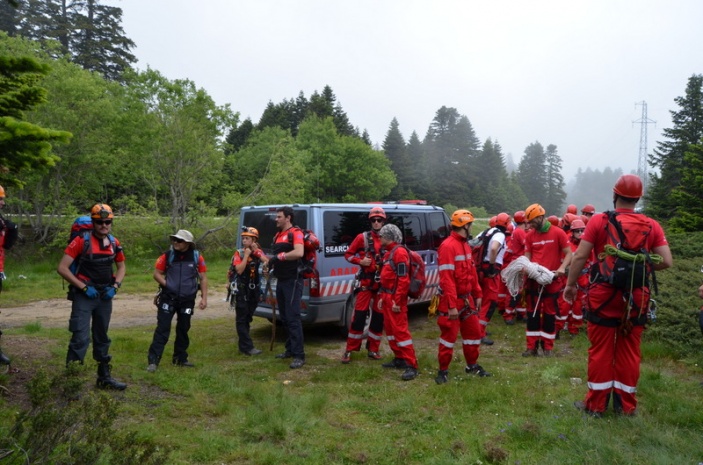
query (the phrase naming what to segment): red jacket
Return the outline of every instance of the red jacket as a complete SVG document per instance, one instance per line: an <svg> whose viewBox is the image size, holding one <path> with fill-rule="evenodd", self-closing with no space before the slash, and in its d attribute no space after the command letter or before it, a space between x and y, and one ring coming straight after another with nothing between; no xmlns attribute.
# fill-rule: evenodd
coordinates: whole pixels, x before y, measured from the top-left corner
<svg viewBox="0 0 703 465"><path fill-rule="evenodd" d="M438 265L440 285L442 292L440 299L439 310L444 311L450 308L456 308L460 311L464 306L463 300L467 297L460 298L457 296L471 296L475 299L482 298L482 291L480 287L476 268L473 262L471 250L466 239L457 233L453 231L450 236L442 242L438 250Z"/></svg>
<svg viewBox="0 0 703 465"><path fill-rule="evenodd" d="M366 246L366 232L357 235L345 253L345 259L351 263L360 266L360 262L362 259L367 257ZM371 265L365 267L361 267L364 274L362 277L362 281L372 279L376 271L377 264L375 258L377 256L381 257L383 253L380 238L375 231L370 231L374 250L369 252L368 257L372 259Z"/></svg>
<svg viewBox="0 0 703 465"><path fill-rule="evenodd" d="M380 282L382 297L388 295L388 290L393 291L391 296L392 300L396 305L403 306L407 305L411 269L409 255L404 247L397 247L393 253L393 261L396 268L399 264L404 263L406 271L405 276L399 277L391 265L390 261L391 257L391 250L399 244L392 242L386 247L386 251L383 259L383 263L380 274Z"/></svg>

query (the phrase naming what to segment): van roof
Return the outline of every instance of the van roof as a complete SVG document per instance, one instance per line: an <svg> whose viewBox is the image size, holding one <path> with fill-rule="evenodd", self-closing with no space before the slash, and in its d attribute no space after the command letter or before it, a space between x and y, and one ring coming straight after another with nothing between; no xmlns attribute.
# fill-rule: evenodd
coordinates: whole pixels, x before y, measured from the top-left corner
<svg viewBox="0 0 703 465"><path fill-rule="evenodd" d="M282 204L272 205L250 206L242 207L241 211L259 209L267 209L274 211L278 208L285 206L289 206L295 208L335 208L359 210L369 210L375 206L380 206L387 211L399 210L408 211L443 211L442 207L431 205L425 205L409 204L394 202L371 202L369 203L321 203L299 204Z"/></svg>

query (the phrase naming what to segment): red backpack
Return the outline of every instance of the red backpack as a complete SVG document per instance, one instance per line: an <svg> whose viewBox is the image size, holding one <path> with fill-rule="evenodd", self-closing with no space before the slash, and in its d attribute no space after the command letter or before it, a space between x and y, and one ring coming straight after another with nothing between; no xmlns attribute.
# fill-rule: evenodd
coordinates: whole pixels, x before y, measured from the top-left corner
<svg viewBox="0 0 703 465"><path fill-rule="evenodd" d="M410 282L408 294L409 298L418 299L422 294L426 286L425 264L423 259L417 252L410 250L406 245L397 245L391 250L388 262L395 273L396 271L396 264L393 259L395 251L399 247L405 248L409 255L410 267ZM395 287L393 291L395 293Z"/></svg>
<svg viewBox="0 0 703 465"><path fill-rule="evenodd" d="M646 216L640 213L622 213L611 211L603 213L608 215L608 221L605 227L608 240L605 252L598 257L598 262L593 265L592 272L592 281L606 282L618 289L628 293L633 289L650 286L650 276L656 293L657 293L657 285L650 253L646 248L648 237L652 230L652 224Z"/></svg>
<svg viewBox="0 0 703 465"><path fill-rule="evenodd" d="M317 251L321 245L319 239L312 230L307 229L297 228L302 230L303 236L304 255L301 259L301 265L299 268L300 276L307 279L316 277L316 273ZM288 242L293 245L293 231L288 231Z"/></svg>

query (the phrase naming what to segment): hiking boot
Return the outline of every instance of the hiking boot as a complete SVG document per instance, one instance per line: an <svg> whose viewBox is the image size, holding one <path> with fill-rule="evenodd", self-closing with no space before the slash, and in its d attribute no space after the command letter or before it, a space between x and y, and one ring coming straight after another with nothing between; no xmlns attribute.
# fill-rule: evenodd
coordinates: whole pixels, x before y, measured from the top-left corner
<svg viewBox="0 0 703 465"><path fill-rule="evenodd" d="M255 348L253 348L247 351L241 351L240 349L240 353L241 353L248 356L254 356L259 355L264 352L263 351L259 349Z"/></svg>
<svg viewBox="0 0 703 465"><path fill-rule="evenodd" d="M471 365L467 365L465 368L465 372L468 374L475 374L481 377L489 377L492 375L491 374L487 372L478 364L475 364Z"/></svg>
<svg viewBox="0 0 703 465"><path fill-rule="evenodd" d="M436 378L435 379L436 384L443 384L448 382L448 370L439 370Z"/></svg>
<svg viewBox="0 0 703 465"><path fill-rule="evenodd" d="M553 356L553 351L549 349L543 349L543 354L545 357L549 357Z"/></svg>
<svg viewBox="0 0 703 465"><path fill-rule="evenodd" d="M125 383L120 382L115 379L111 377L111 365L105 362L103 362L98 364L97 375L98 373L98 378L96 382L96 387L103 389L125 390L127 386Z"/></svg>
<svg viewBox="0 0 703 465"><path fill-rule="evenodd" d="M534 349L528 349L522 353L522 356L525 357L535 356L535 357L539 356L539 353L537 348L532 348Z"/></svg>
<svg viewBox="0 0 703 465"><path fill-rule="evenodd" d="M515 320L511 319L512 320L505 320L505 324L509 326L511 326L515 324Z"/></svg>
<svg viewBox="0 0 703 465"><path fill-rule="evenodd" d="M341 358L341 363L345 364L349 364L351 360L351 353L350 351L346 351Z"/></svg>
<svg viewBox="0 0 703 465"><path fill-rule="evenodd" d="M395 358L390 361L381 365L383 366L381 367L385 368L404 369L409 367L405 361L405 360L399 358Z"/></svg>
<svg viewBox="0 0 703 465"><path fill-rule="evenodd" d="M601 418L602 416L602 412L598 412L586 409L586 404L582 401L575 401L573 405L579 410L594 418Z"/></svg>
<svg viewBox="0 0 703 465"><path fill-rule="evenodd" d="M295 358L289 366L290 369L296 369L300 368L306 364L304 363L306 363L304 359L296 358Z"/></svg>
<svg viewBox="0 0 703 465"><path fill-rule="evenodd" d="M490 339L489 338L484 336L481 340L481 344L485 345L489 345L489 346L494 344L494 341Z"/></svg>
<svg viewBox="0 0 703 465"><path fill-rule="evenodd" d="M176 366L181 367L192 368L196 366L192 363L186 360L184 361L177 360L173 360L173 364Z"/></svg>
<svg viewBox="0 0 703 465"><path fill-rule="evenodd" d="M157 365L153 363L150 363L147 368L147 372L152 373L154 373L157 369Z"/></svg>
<svg viewBox="0 0 703 465"><path fill-rule="evenodd" d="M292 358L292 354L291 353L286 351L286 352L275 355L275 358L278 359L283 359Z"/></svg>
<svg viewBox="0 0 703 465"><path fill-rule="evenodd" d="M11 359L8 357L0 350L0 365L5 365L9 366L11 363Z"/></svg>
<svg viewBox="0 0 703 465"><path fill-rule="evenodd" d="M417 377L418 373L417 369L413 367L407 367L404 372L401 376L402 381L408 381L413 379Z"/></svg>
<svg viewBox="0 0 703 465"><path fill-rule="evenodd" d="M378 352L369 351L368 354L368 358L374 360L378 360L382 359L382 357L380 353Z"/></svg>

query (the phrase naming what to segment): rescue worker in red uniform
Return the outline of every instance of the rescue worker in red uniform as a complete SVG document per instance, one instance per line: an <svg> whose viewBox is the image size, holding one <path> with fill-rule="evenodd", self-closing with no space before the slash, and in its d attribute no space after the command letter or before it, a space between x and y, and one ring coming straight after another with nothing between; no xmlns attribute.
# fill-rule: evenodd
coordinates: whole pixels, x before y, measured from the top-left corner
<svg viewBox="0 0 703 465"><path fill-rule="evenodd" d="M558 308L557 301L563 287L563 280L565 272L571 261L571 251L566 234L562 229L545 220L545 210L540 204L532 204L525 211L527 220L530 224L530 229L527 234L525 255L530 261L546 268L555 274L554 279L551 284L541 285L533 279L528 279L526 285L527 303L526 350L522 355L526 357L539 355L538 349L541 344L544 356L552 355L555 337L555 321Z"/></svg>
<svg viewBox="0 0 703 465"><path fill-rule="evenodd" d="M513 217L514 227L512 232L506 243L506 251L503 260L503 268L507 267L510 263L519 257L524 255L527 224L524 210L516 211ZM526 318L526 312L524 290L523 288L517 296L513 297L507 292L506 286L505 306L505 310L503 314L504 321L508 326L514 324L515 320L523 322ZM501 281L505 288L505 283Z"/></svg>
<svg viewBox="0 0 703 465"><path fill-rule="evenodd" d="M493 225L494 231L489 230L484 233L491 235L482 263L479 263L480 269L479 273L480 285L483 295L482 303L480 308L479 319L482 329L482 343L486 345L493 345L494 342L486 336L487 327L495 311L498 307L499 292L500 286L500 271L503 265L503 259L505 251L506 236L505 232L510 221L510 216L506 213L502 212L494 217Z"/></svg>
<svg viewBox="0 0 703 465"><path fill-rule="evenodd" d="M385 224L379 232L381 243L385 252L380 273L380 284L378 309L384 312L384 328L390 348L394 354L394 358L389 362L382 364L384 368L405 369L400 379L411 380L418 376L418 366L408 322L408 293L410 282L410 259L407 250L403 247L399 246L402 242L402 234L399 228L392 224Z"/></svg>
<svg viewBox="0 0 703 465"><path fill-rule="evenodd" d="M448 368L453 356L453 348L459 333L461 333L463 354L466 362L465 372L483 377L490 376L477 362L479 355L482 333L478 317L477 310L481 306L482 294L478 281L478 275L472 259L471 249L467 241L474 218L469 210L457 210L452 214L451 221L452 232L448 238L443 241L438 250L438 261L440 296L437 322L441 332L439 341L438 352L439 370L435 381L438 385L448 382Z"/></svg>
<svg viewBox="0 0 703 465"><path fill-rule="evenodd" d="M588 287L586 319L589 323L587 331L590 344L588 355L588 392L584 401L575 402L575 407L599 418L605 411L612 395L614 411L619 414L635 415L637 406L636 389L639 378L641 357L640 344L649 302L649 290L646 286L632 290L631 301L637 304L631 305L622 292L608 283L597 280ZM571 302L577 297L577 281L582 269L592 252L599 257L609 242L608 231L609 214L604 213L591 217L575 254L564 292L564 298ZM644 192L639 176L629 174L620 176L613 187L613 200L616 213L633 214L637 202ZM654 270L662 270L673 266L673 259L664 233L659 223L650 218L646 218L652 228L646 239L645 250L661 256L661 262L653 264Z"/></svg>
<svg viewBox="0 0 703 465"><path fill-rule="evenodd" d="M557 339L560 332L566 325L569 333L573 336L578 335L583 323L583 314L582 309L586 291L589 284L589 277L588 273L592 260L588 259L577 280L577 296L573 302L569 302L564 299L562 294L559 298L559 312L556 322L556 329ZM586 226L581 219L576 219L571 222L570 237L569 243L572 253L576 251Z"/></svg>
<svg viewBox="0 0 703 465"><path fill-rule="evenodd" d="M345 253L345 260L360 267L357 277L358 287L354 290L356 294L353 318L349 329L346 347L341 362L346 364L351 361L351 353L360 350L364 334L364 327L371 311L366 347L368 351L368 358L375 360L382 359L379 351L383 330L383 314L374 304L377 300L379 287L378 276L382 259L382 248L379 233L386 220L385 210L378 206L374 206L369 213L369 219L371 226L371 230L358 234Z"/></svg>
<svg viewBox="0 0 703 465"><path fill-rule="evenodd" d="M581 210L581 212L582 216L586 216L589 219L594 215L596 211L594 205L590 204L586 204ZM583 222L587 224L587 220Z"/></svg>
<svg viewBox="0 0 703 465"><path fill-rule="evenodd" d="M4 280L6 279L4 271L5 253L5 240L8 229L6 226L6 221L0 214L0 293L2 290L2 285ZM10 358L3 354L2 350L0 348L0 365L10 365L11 361ZM5 204L5 189L0 185L0 210L4 208ZM2 335L2 331L0 331L0 336Z"/></svg>

